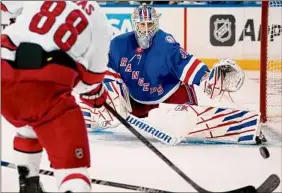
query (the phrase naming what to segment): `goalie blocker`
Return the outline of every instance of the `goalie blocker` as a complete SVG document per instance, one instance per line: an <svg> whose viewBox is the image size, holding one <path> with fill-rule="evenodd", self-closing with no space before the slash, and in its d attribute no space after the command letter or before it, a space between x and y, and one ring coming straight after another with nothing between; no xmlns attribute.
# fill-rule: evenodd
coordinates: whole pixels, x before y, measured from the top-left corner
<svg viewBox="0 0 282 193"><path fill-rule="evenodd" d="M158 107L151 110L147 118L139 118L131 114L132 111L128 94L125 86L115 81L108 82L104 82L109 92L109 97L106 102L110 105L119 113L136 129L143 134L148 137L154 138L163 143L170 145L176 145L185 139L229 143L252 144L261 143L262 140L260 128L260 113L241 109L216 107L208 107L185 104L178 105L161 103ZM105 107L91 109L86 105L80 102L88 130L93 132L97 129L107 129L119 127L120 123ZM201 90L198 86L195 90L198 95Z"/></svg>

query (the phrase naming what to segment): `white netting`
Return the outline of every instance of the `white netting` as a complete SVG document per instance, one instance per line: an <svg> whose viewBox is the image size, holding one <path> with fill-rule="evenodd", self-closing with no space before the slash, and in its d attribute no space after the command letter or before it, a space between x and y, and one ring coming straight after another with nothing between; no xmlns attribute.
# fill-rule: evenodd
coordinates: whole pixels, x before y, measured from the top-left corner
<svg viewBox="0 0 282 193"><path fill-rule="evenodd" d="M267 107L267 118L273 118L282 117L282 18L282 1L269 1L269 14L268 21L269 31L268 38L267 71L267 81L266 85L267 99L266 103Z"/></svg>

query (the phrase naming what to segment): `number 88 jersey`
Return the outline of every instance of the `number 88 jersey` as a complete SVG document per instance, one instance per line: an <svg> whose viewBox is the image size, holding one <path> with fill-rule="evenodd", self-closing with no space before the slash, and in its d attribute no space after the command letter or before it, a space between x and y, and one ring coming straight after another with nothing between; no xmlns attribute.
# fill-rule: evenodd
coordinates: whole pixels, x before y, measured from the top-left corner
<svg viewBox="0 0 282 193"><path fill-rule="evenodd" d="M74 2L68 1L26 1L23 3L18 1L19 6L17 10L15 5L11 6L14 12L22 12L17 18L16 22L4 30L2 34L6 34L17 47L22 42L30 42L40 44L45 51L49 51L61 49L71 56L75 61L83 65L88 70L95 72L104 72L108 61L107 55L111 36L110 28L105 15L97 3L88 1L78 1ZM10 60L15 60L15 52L2 48L2 58ZM9 11L9 3L18 3L16 2L2 2L6 9Z"/></svg>

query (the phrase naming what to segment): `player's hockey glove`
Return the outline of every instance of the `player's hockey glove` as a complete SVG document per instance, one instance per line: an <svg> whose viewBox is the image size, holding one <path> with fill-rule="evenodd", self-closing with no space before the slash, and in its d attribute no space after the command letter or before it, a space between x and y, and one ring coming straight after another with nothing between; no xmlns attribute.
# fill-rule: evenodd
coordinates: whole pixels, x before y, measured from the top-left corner
<svg viewBox="0 0 282 193"><path fill-rule="evenodd" d="M80 94L80 100L86 104L87 105L93 108L100 108L105 102L108 96L108 92L104 85L102 84L101 83L98 87L87 93L84 93Z"/></svg>

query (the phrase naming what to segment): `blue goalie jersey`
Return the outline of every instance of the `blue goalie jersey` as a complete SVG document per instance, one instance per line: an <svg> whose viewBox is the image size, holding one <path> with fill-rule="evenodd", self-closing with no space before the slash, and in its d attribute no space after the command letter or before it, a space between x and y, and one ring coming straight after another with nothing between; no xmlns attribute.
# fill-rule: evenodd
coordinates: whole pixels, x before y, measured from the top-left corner
<svg viewBox="0 0 282 193"><path fill-rule="evenodd" d="M118 36L113 39L111 43L109 55L108 71L106 77L107 78L114 79L123 83L127 86L131 97L138 102L144 104L157 104L162 102L169 98L179 87L182 84L195 84L199 85L201 79L209 70L207 66L180 47L179 43L174 40L173 36L161 30L159 30L154 36L152 44L149 48L144 50L138 47L134 32L129 32Z"/></svg>

